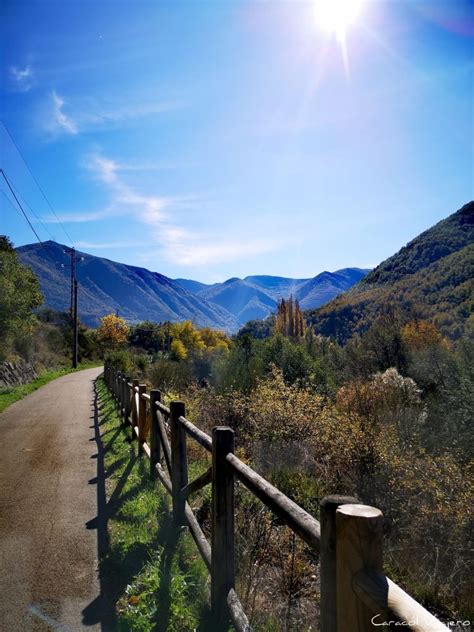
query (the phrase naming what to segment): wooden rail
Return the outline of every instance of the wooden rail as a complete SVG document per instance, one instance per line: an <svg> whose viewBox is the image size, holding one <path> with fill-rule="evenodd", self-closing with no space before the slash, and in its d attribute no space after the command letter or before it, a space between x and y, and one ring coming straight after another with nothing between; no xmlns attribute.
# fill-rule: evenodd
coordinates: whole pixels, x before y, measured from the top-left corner
<svg viewBox="0 0 474 632"><path fill-rule="evenodd" d="M148 394L145 386L105 364L104 380L116 403L125 428L131 428L132 440L138 441L138 453L150 458L150 475L159 479L173 500L173 523L178 527L187 526L211 575L211 609L216 630L225 630L230 619L238 632L251 632L251 627L235 589L234 538L234 487L236 478L258 498L312 549L320 555L320 632L365 632L378 629L398 629L402 626L417 632L445 632L449 629L383 574L383 515L379 509L361 504L356 498L341 496L326 497L321 502L319 522L269 482L235 456L233 429L216 425L211 437L186 419L184 402L172 402L169 408L162 404L160 391L152 390ZM212 485L211 544L206 538L186 498L208 484ZM188 436L212 454L212 467L189 483L186 446Z"/></svg>

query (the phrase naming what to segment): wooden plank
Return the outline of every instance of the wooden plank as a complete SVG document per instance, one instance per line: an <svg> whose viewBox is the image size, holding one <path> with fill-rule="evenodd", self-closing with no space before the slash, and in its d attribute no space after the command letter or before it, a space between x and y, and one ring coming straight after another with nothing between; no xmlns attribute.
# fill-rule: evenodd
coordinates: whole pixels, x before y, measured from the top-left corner
<svg viewBox="0 0 474 632"><path fill-rule="evenodd" d="M130 403L131 399L130 392L131 385L129 384L130 380L130 376L125 376L124 393L125 393L124 414L124 424L127 425L130 423Z"/></svg>
<svg viewBox="0 0 474 632"><path fill-rule="evenodd" d="M171 476L172 469L171 464L171 448L167 433L165 427L159 407L157 413L158 429L160 438L169 475Z"/></svg>
<svg viewBox="0 0 474 632"><path fill-rule="evenodd" d="M211 609L213 617L213 622L217 629L225 629L229 617L229 613L226 600L229 591L235 587L234 517L234 475L226 460L227 455L234 453L234 433L232 429L227 427L214 427L212 433L212 530L211 549L212 553L211 564Z"/></svg>
<svg viewBox="0 0 474 632"><path fill-rule="evenodd" d="M160 412L165 416L169 418L170 416L170 411L169 407L165 406L162 402L158 402L157 404L157 408L159 412Z"/></svg>
<svg viewBox="0 0 474 632"><path fill-rule="evenodd" d="M191 494L198 491L208 484L212 482L212 467L210 467L202 474L191 482L185 487L181 491L182 495L187 499Z"/></svg>
<svg viewBox="0 0 474 632"><path fill-rule="evenodd" d="M362 569L373 569L381 572L383 567L383 515L379 509L361 504L347 504L339 507L336 513L337 600L337 632L368 632L376 629L372 621L374 612L366 606L358 597L353 588L353 576Z"/></svg>
<svg viewBox="0 0 474 632"><path fill-rule="evenodd" d="M131 396L130 400L131 416L131 421L132 429L137 425L138 417L138 411L136 393L136 389L138 389L138 385L139 383L138 379L133 379L132 382ZM134 437L134 433L132 430L132 440Z"/></svg>
<svg viewBox="0 0 474 632"><path fill-rule="evenodd" d="M391 621L394 629L404 627L417 632L448 632L449 628L442 623L381 572L376 570L361 569L353 578L353 588L359 598L373 614L372 618L375 625L388 628Z"/></svg>
<svg viewBox="0 0 474 632"><path fill-rule="evenodd" d="M198 443L208 451L212 453L212 441L211 437L197 427L188 420L183 416L180 417L179 421L187 433Z"/></svg>
<svg viewBox="0 0 474 632"><path fill-rule="evenodd" d="M150 448L151 452L150 463L150 475L155 478L156 472L155 465L161 461L161 447L158 423L158 413L156 405L161 399L161 392L156 389L150 390Z"/></svg>
<svg viewBox="0 0 474 632"><path fill-rule="evenodd" d="M231 589L228 594L227 599L227 603L232 621L234 625L238 632L252 632L252 629L250 625L247 617L244 611L241 603L234 589Z"/></svg>
<svg viewBox="0 0 474 632"><path fill-rule="evenodd" d="M143 396L146 392L146 384L139 384L137 398L138 396L138 423L137 423L139 432L138 441L138 452L139 456L143 454L143 444L147 438L147 404Z"/></svg>
<svg viewBox="0 0 474 632"><path fill-rule="evenodd" d="M185 406L183 402L173 401L170 407L171 415L170 419L171 427L171 458L172 476L171 476L173 491L173 519L176 526L186 525L184 512L185 508L185 500L180 491L188 484L186 441L186 434L182 426L179 421L180 417L184 417L185 413Z"/></svg>
<svg viewBox="0 0 474 632"><path fill-rule="evenodd" d="M320 554L320 632L333 632L337 629L336 578L336 511L339 506L346 504L358 504L359 502L356 498L348 496L333 495L323 498L320 504L321 543Z"/></svg>
<svg viewBox="0 0 474 632"><path fill-rule="evenodd" d="M231 466L237 478L256 496L279 517L300 537L310 546L319 552L320 548L320 523L313 517L265 479L241 461L234 454L228 454L226 460Z"/></svg>
<svg viewBox="0 0 474 632"><path fill-rule="evenodd" d="M209 571L211 570L211 548L191 508L188 503L185 503L185 514L186 522L188 526L199 551Z"/></svg>

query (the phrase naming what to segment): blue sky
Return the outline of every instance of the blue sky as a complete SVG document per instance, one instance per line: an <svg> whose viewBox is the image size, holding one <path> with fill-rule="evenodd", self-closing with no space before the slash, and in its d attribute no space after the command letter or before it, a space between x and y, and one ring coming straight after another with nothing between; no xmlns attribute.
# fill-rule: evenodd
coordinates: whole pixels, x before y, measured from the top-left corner
<svg viewBox="0 0 474 632"><path fill-rule="evenodd" d="M77 248L101 256L155 270L172 277L185 277L210 282L251 273L303 277L348 266L371 267L390 255L423 230L450 214L473 197L474 5L468 1L366 0L343 40L320 26L317 1L178 1L171 2L4 1L2 20L2 118L54 209L56 217L40 194L4 128L0 126L1 165L22 198L41 238L68 243L63 226ZM8 234L17 246L35 241L2 182L0 200L0 232Z"/></svg>

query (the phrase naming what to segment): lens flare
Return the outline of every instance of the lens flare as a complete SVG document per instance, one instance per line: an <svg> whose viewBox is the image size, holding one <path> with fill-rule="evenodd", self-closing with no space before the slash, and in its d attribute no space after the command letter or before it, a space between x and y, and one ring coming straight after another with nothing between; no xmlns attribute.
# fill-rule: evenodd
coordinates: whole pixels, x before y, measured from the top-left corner
<svg viewBox="0 0 474 632"><path fill-rule="evenodd" d="M363 0L315 0L314 7L314 13L316 22L318 26L329 34L334 35L341 41L344 40L346 31L357 19L362 8Z"/></svg>

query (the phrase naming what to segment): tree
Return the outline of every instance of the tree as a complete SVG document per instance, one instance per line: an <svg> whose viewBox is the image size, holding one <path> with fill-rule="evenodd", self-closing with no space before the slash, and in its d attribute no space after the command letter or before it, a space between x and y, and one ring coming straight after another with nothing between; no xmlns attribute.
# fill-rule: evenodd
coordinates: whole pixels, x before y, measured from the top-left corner
<svg viewBox="0 0 474 632"><path fill-rule="evenodd" d="M125 320L113 314L109 314L100 319L100 325L97 331L97 336L102 345L107 348L115 349L127 343L130 332L130 329Z"/></svg>
<svg viewBox="0 0 474 632"><path fill-rule="evenodd" d="M294 338L302 338L305 334L305 324L302 312L300 308L298 300L293 300L292 295L288 300L283 299L279 302L274 331L287 337Z"/></svg>
<svg viewBox="0 0 474 632"><path fill-rule="evenodd" d="M186 360L188 353L186 348L182 341L178 339L174 339L171 344L171 358L174 360L179 361Z"/></svg>
<svg viewBox="0 0 474 632"><path fill-rule="evenodd" d="M40 289L39 281L30 268L21 264L10 240L5 236L0 236L0 339L2 346L0 356L5 355L13 339L20 338L30 335L37 319L32 311L41 305L43 298Z"/></svg>

